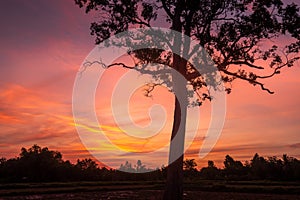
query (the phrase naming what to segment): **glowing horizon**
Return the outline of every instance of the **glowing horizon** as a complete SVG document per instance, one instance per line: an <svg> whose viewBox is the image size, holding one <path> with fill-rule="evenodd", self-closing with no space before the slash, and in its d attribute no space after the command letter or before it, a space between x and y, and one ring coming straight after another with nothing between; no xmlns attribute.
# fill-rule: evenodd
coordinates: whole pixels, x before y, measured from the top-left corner
<svg viewBox="0 0 300 200"><path fill-rule="evenodd" d="M89 26L94 17L86 15L70 1L37 2L29 1L22 3L15 0L3 3L1 13L1 26L5 27L1 34L0 40L3 45L1 49L0 88L0 157L13 158L19 154L21 147L30 147L34 144L60 151L64 158L74 162L78 158L87 158L92 156L85 148L80 139L76 130L76 126L82 127L92 132L98 132L97 125L75 124L72 115L72 93L74 80L78 70L87 55L94 47L94 38L89 35ZM240 81L234 81L232 93L227 96L227 115L225 125L219 141L212 151L203 159L199 159L198 155L210 118L210 106L208 101L201 108L201 116L199 129L195 140L185 154L186 158L194 158L200 167L206 166L208 160L213 160L218 167L222 167L224 158L228 154L240 161L250 160L255 153L265 156L282 156L283 153L300 159L300 108L298 104L300 97L300 65L298 61L294 67L282 70L280 75L265 81L267 86L277 93L270 95L256 87ZM143 95L142 88L135 93L131 100L130 112L134 121L141 126L149 124L148 110L151 105L159 103L166 106L167 119L168 123L160 135L151 139L138 140L125 134L115 123L112 119L109 97L115 79L122 74L125 70L113 68L103 79L99 86L96 98L96 109L98 118L103 123L100 127L113 142L118 146L129 151L151 151L165 144L169 139L173 116L173 96L166 93L164 88L156 90L152 99ZM16 29L15 24L20 24L20 28ZM34 13L36 17L32 17L29 13ZM23 23L19 23L19 19L23 19ZM125 162L116 160L120 164Z"/></svg>

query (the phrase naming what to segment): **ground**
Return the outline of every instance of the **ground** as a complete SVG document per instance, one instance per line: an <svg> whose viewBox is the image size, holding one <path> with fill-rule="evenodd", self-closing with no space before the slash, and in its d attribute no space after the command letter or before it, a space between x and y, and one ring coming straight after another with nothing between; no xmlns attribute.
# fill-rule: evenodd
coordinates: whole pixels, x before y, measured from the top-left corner
<svg viewBox="0 0 300 200"><path fill-rule="evenodd" d="M68 193L56 194L44 194L36 195L14 196L0 198L2 200L32 200L47 199L52 200L56 199L71 200L100 200L139 200L143 199L148 200L158 200L162 198L163 191L159 190L138 190L134 191L111 191L103 192L105 191L95 192ZM245 193L225 192L215 192L193 191L188 191L184 193L184 199L187 200L259 200L263 199L272 200L300 200L300 195L264 194Z"/></svg>
<svg viewBox="0 0 300 200"><path fill-rule="evenodd" d="M6 183L0 184L0 200L30 200L47 199L52 200L56 199L63 200L102 200L158 200L162 199L163 191L165 185L164 181L116 181L112 182L106 181L96 181L92 182L72 182L18 183ZM184 185L184 200L265 200L300 200L300 182L268 181L235 181L213 180L200 180L196 181L186 181Z"/></svg>

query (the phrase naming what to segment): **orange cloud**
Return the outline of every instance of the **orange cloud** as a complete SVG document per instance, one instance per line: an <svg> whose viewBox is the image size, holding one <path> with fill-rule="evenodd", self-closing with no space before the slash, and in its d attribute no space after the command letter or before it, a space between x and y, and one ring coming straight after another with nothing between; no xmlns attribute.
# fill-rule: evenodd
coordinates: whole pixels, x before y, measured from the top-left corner
<svg viewBox="0 0 300 200"><path fill-rule="evenodd" d="M7 85L0 90L0 121L1 131L0 138L1 144L6 144L1 146L0 147L2 153L7 154L14 157L22 146L28 147L34 144L38 144L44 146L55 146L58 150L60 146L67 146L72 148L74 142L79 143L80 149L84 149L80 142L75 129L74 126L70 125L73 120L70 109L71 105L64 104L59 102L49 101L39 94L34 91L19 85Z"/></svg>

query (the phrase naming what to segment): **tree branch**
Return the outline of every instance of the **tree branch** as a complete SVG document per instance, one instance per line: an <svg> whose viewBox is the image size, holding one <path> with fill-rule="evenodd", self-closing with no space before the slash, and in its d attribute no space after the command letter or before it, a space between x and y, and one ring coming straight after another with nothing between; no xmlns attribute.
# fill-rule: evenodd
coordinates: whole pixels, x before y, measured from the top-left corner
<svg viewBox="0 0 300 200"><path fill-rule="evenodd" d="M166 4L166 0L161 0L162 4L163 7L168 16L172 19L174 18L174 16L171 12L169 8L168 8Z"/></svg>
<svg viewBox="0 0 300 200"><path fill-rule="evenodd" d="M148 97L152 97L151 93L154 91L155 87L160 86L163 84L161 83L148 83L145 85L149 87L145 89L144 88L145 94L145 96Z"/></svg>
<svg viewBox="0 0 300 200"><path fill-rule="evenodd" d="M233 76L242 80L248 81L250 83L254 85L258 85L262 88L261 89L266 91L270 94L274 94L274 92L265 87L264 88L264 84L255 80L247 78L247 77L239 75L239 74L232 72L230 72L226 70L221 69L219 70L228 75L229 75Z"/></svg>
<svg viewBox="0 0 300 200"><path fill-rule="evenodd" d="M244 65L246 65L252 68L259 69L263 69L265 68L261 66L257 66L246 61L246 60L244 61L234 61L227 63L229 64Z"/></svg>

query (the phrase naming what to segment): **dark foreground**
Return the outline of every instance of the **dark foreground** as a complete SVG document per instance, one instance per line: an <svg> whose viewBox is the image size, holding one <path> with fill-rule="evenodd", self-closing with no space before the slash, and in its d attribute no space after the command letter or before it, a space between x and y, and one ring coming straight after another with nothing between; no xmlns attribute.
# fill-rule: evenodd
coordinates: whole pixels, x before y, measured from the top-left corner
<svg viewBox="0 0 300 200"><path fill-rule="evenodd" d="M119 182L63 182L41 183L18 183L0 184L0 200L24 200L47 199L52 200L56 199L65 200L96 200L100 199L107 200L158 200L162 199L164 186L164 182L160 181L149 182L145 181L131 181L123 182L117 181ZM280 182L258 181L222 181L203 180L195 182L186 182L184 185L184 200L258 200L262 199L275 200L300 200L300 182Z"/></svg>
<svg viewBox="0 0 300 200"><path fill-rule="evenodd" d="M139 200L143 199L148 200L158 200L162 199L163 191L159 190L139 190L137 191L110 191L106 192L102 191L98 192L88 192L74 193L52 194L42 194L32 195L18 196L0 197L0 199L15 200L24 200L47 199L52 200L56 199L69 200L94 200L98 199L109 200ZM258 200L262 199L273 200L300 200L300 195L276 194L259 194L247 193L225 192L217 192L195 191L187 191L184 195L184 199L189 200Z"/></svg>

